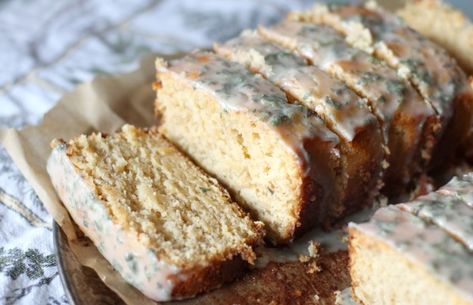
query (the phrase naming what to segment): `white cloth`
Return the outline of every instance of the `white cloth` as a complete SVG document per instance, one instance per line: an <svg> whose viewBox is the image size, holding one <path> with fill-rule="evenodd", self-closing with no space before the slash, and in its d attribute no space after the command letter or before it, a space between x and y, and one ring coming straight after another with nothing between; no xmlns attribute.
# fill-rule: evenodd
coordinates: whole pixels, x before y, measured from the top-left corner
<svg viewBox="0 0 473 305"><path fill-rule="evenodd" d="M241 0L177 0L102 1L98 0L54 1L50 0L22 1L3 0L0 4L0 126L17 127L38 122L46 111L51 108L62 94L70 90L79 83L90 80L98 73L117 73L134 69L142 55L153 51L169 53L189 50L199 47L210 47L213 41L221 41L236 35L241 29L278 20L289 8L296 9L312 5L313 0L265 0L261 1ZM59 276L54 255L51 226L52 220L31 188L17 169L4 149L0 145L0 304L68 304Z"/></svg>

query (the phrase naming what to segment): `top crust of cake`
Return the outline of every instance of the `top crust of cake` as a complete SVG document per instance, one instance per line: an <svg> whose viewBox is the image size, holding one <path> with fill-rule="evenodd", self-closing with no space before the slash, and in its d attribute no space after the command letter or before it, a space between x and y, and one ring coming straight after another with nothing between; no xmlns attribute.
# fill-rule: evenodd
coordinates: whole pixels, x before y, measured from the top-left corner
<svg viewBox="0 0 473 305"><path fill-rule="evenodd" d="M385 66L365 52L352 47L346 42L344 37L335 30L327 26L290 20L286 20L270 28L259 27L260 32L267 40L272 40L292 49L306 58L313 64L337 78L339 78L355 91L369 100L375 113L387 127L403 104L403 112L413 117L427 117L434 114L433 110L429 107L411 86L398 77L394 71Z"/></svg>
<svg viewBox="0 0 473 305"><path fill-rule="evenodd" d="M358 132L370 125L376 124L376 119L371 113L365 102L352 91L343 83L330 77L327 73L314 66L309 65L305 59L279 46L270 43L262 39L257 32L246 30L238 37L231 40L222 45L216 44L215 49L226 58L248 66L253 71L258 72L287 92L302 104L315 111L326 121L339 136L348 141L352 141Z"/></svg>
<svg viewBox="0 0 473 305"><path fill-rule="evenodd" d="M465 139L468 133L469 127L473 122L473 92L468 84L467 77L455 60L446 50L434 43L406 25L402 19L384 10L376 5L329 5L317 4L310 12L290 14L292 19L302 20L329 25L346 36L346 40L352 45L375 56L397 71L400 76L410 81L437 113L438 126L435 127L437 144L432 158L431 167L436 168L444 166L445 160L452 156L456 149ZM432 21L435 25L438 21Z"/></svg>
<svg viewBox="0 0 473 305"><path fill-rule="evenodd" d="M309 13L295 14L290 15L295 19L306 20L330 25L347 36L347 41L359 48L382 59L390 66L398 70L398 74L412 81L422 94L442 117L448 121L454 112L451 104L457 95L468 88L466 77L455 61L444 49L433 43L408 27L400 18L377 7L368 8L361 5L329 5L317 4Z"/></svg>

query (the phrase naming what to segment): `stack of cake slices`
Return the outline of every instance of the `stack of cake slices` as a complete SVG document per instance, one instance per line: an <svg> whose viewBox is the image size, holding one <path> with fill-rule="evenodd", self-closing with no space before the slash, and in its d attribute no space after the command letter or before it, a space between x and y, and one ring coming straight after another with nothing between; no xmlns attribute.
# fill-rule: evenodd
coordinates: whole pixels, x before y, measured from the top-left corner
<svg viewBox="0 0 473 305"><path fill-rule="evenodd" d="M267 242L285 246L306 231L317 226L328 228L345 216L369 206L380 196L387 196L393 203L414 188L419 177L450 162L459 147L466 144L473 121L473 93L465 73L445 50L410 28L398 17L371 5L316 5L312 10L292 13L278 25L243 31L240 36L215 46L213 51L196 51L168 62L160 58L156 59L157 79L154 85L157 95L155 109L159 125L148 130L127 126L114 135L93 134L66 141L55 141L48 168L53 184L72 217L114 267L127 281L155 300L166 300L184 298L212 289L237 277L255 257L253 249L263 238L263 225ZM416 230L415 237L423 238L422 224L427 220L432 231L441 232L457 256L464 259L468 252L450 234L465 238L462 229L428 217L433 213L421 204L383 209L372 223L399 221ZM353 243L361 245L370 238L353 236ZM351 231L361 236L363 226L352 226ZM456 209L445 205L449 213Z"/></svg>

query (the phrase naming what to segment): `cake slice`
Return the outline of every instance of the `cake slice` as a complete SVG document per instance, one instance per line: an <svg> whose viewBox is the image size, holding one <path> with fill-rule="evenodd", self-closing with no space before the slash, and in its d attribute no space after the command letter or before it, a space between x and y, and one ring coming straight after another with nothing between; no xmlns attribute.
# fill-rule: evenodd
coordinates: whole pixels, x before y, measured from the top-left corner
<svg viewBox="0 0 473 305"><path fill-rule="evenodd" d="M362 304L397 305L446 305L473 304L473 254L459 242L442 229L394 206L390 206L377 211L371 220L367 223L349 225L349 241L350 271L354 295Z"/></svg>
<svg viewBox="0 0 473 305"><path fill-rule="evenodd" d="M383 10L376 5L331 5L317 4L308 12L291 14L292 19L314 22L329 25L345 35L347 40L350 44L375 56L397 70L399 75L411 82L421 94L432 106L438 115L441 126L441 137L434 152L434 166L440 162L445 163L445 159L453 154L458 146L466 137L473 119L473 94L465 74L453 58L441 47L407 26L399 17Z"/></svg>
<svg viewBox="0 0 473 305"><path fill-rule="evenodd" d="M223 59L212 53L199 51L170 62L157 61L157 94L156 109L160 119L160 130L208 172L219 179L231 192L235 199L256 218L264 222L270 239L277 244L289 243L298 234L316 224L328 221L330 205L338 205L343 195L338 187L340 180L339 172L342 165L340 161L339 138L327 128L319 118L303 106L289 103L284 93L270 82L250 72L243 66Z"/></svg>
<svg viewBox="0 0 473 305"><path fill-rule="evenodd" d="M467 174L468 179L459 178L463 180L453 179L445 186L439 190L418 198L411 202L399 205L399 208L417 216L440 227L466 246L469 250L473 252L473 209L471 206L471 201L465 201L462 195L467 194L473 194L473 185L471 181L473 174ZM459 181L471 180L465 184Z"/></svg>
<svg viewBox="0 0 473 305"><path fill-rule="evenodd" d="M359 97L342 83L332 78L327 74L314 66L308 65L306 60L283 48L265 41L254 31L247 30L238 37L231 40L222 45L216 44L214 48L218 54L228 59L244 65L252 71L261 75L275 84L283 90L292 102L304 105L318 115L332 131L338 135L340 139L341 160L345 165L342 169L342 184L337 186L345 190L339 206L333 204L331 208L333 216L338 217L349 211L355 211L372 203L378 187L381 185L381 177L384 155L384 144L380 127L375 117L371 113L365 101Z"/></svg>
<svg viewBox="0 0 473 305"><path fill-rule="evenodd" d="M57 140L52 143L53 148L47 167L52 182L60 198L76 223L123 278L150 298L159 301L187 298L220 286L242 274L248 264L255 260L253 246L259 242L262 236L262 224L253 222L230 198L228 194L214 179L209 177L153 129L145 130L126 125L118 132L108 136L100 133L80 136L67 142Z"/></svg>
<svg viewBox="0 0 473 305"><path fill-rule="evenodd" d="M429 159L438 126L438 122L433 108L420 97L414 88L397 76L395 71L382 64L375 58L363 51L349 46L342 35L333 29L326 26L289 20L285 20L281 23L270 28L260 27L259 32L265 39L279 44L299 54L307 59L314 65L345 83L358 94L368 99L370 105L383 127L390 152L388 160L389 166L385 175L386 186L384 191L387 195L394 196L402 192L406 186L418 172L422 171L423 166Z"/></svg>

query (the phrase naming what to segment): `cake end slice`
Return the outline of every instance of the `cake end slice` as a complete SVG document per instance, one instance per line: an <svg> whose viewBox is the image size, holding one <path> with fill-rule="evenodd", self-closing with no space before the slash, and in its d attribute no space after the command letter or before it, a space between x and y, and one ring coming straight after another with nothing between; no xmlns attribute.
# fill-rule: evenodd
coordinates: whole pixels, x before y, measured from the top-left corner
<svg viewBox="0 0 473 305"><path fill-rule="evenodd" d="M83 135L69 141L54 141L52 154L49 159L47 169L57 193L78 226L93 242L101 253L124 279L152 299L159 301L187 298L218 287L243 273L247 265L256 258L252 247L261 241L263 225L254 222L231 200L227 192L212 178L207 175L183 155L154 129L146 130L126 125L118 132L111 135L97 134Z"/></svg>

